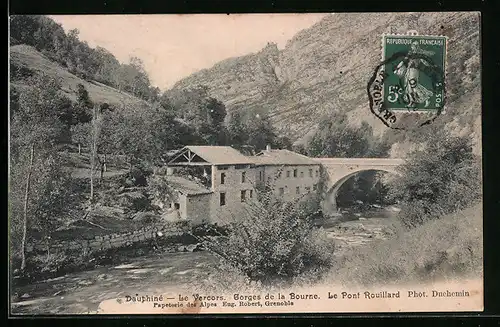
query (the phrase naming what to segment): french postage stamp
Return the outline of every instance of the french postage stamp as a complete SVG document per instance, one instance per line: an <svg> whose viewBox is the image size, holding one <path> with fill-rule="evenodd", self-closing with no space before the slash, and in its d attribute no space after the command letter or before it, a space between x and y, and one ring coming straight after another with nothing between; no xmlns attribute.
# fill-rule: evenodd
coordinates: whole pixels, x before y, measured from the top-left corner
<svg viewBox="0 0 500 327"><path fill-rule="evenodd" d="M438 112L442 111L444 104L444 72L446 56L446 37L440 36L429 36L409 35L405 36L397 35L383 35L383 60L390 58L398 58L385 64L384 102L387 109L393 111L401 110L408 111Z"/></svg>
<svg viewBox="0 0 500 327"><path fill-rule="evenodd" d="M383 34L382 39L382 62L377 67L369 84L370 110L387 125L396 129L405 129L422 126L431 122L444 111L446 97L445 88L446 54L447 36L418 35L415 31L411 31L404 35ZM408 113L425 114L421 117L413 118L410 124L397 123L399 118Z"/></svg>

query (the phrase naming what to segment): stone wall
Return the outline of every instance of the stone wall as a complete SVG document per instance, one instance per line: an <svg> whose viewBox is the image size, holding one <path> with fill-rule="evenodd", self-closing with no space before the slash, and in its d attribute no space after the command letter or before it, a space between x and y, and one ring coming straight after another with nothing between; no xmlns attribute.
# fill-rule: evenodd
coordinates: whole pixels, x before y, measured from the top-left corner
<svg viewBox="0 0 500 327"><path fill-rule="evenodd" d="M133 245L132 244L149 240L152 241L159 238L166 238L176 236L181 236L190 230L190 224L187 222L178 222L174 223L168 222L163 222L159 223L154 223L148 226L132 231L124 233L115 233L101 236L97 236L92 239L67 241L59 242L54 244L50 244L50 253L58 250L69 251L79 251L83 254L93 251L100 251ZM47 242L41 241L27 246L27 252L47 252Z"/></svg>

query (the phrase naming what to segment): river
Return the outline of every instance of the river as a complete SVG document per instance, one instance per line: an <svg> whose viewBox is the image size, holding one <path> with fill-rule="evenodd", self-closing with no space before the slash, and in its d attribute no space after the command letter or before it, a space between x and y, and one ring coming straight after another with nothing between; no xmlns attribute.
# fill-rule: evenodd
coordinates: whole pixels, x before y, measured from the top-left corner
<svg viewBox="0 0 500 327"><path fill-rule="evenodd" d="M205 251L199 252L165 253L133 258L127 263L114 266L102 267L92 270L79 272L19 287L13 290L11 309L12 314L82 314L95 312L101 301L131 294L160 293L167 293L174 290L178 292L183 285L188 285L193 279L202 279L210 274L210 268L217 264L217 259L211 254ZM339 216L320 220L316 223L327 230L330 237L336 242L339 256L344 250L368 243L376 239L384 239L390 236L385 231L394 219L394 213L389 210L375 210L362 213L346 212Z"/></svg>

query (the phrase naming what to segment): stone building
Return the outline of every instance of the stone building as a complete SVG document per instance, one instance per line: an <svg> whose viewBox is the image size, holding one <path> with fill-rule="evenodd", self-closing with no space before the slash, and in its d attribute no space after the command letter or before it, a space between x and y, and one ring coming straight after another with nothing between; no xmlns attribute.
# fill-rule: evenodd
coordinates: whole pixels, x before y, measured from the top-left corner
<svg viewBox="0 0 500 327"><path fill-rule="evenodd" d="M305 193L316 191L320 180L320 164L308 157L288 150L279 150L268 147L252 158L255 165L256 178L258 187L264 184L270 185L275 195L281 198L285 201L292 201Z"/></svg>
<svg viewBox="0 0 500 327"><path fill-rule="evenodd" d="M230 146L186 146L175 154L167 165L167 182L174 192L167 201L169 211L174 213L173 217L190 220L194 223L201 223L206 222L223 224L230 221L241 214L248 202L255 199L257 189L266 185L270 187L275 195L286 201L290 201L305 193L315 191L320 179L320 167L319 163L307 157L291 151L267 148L254 156L246 156Z"/></svg>

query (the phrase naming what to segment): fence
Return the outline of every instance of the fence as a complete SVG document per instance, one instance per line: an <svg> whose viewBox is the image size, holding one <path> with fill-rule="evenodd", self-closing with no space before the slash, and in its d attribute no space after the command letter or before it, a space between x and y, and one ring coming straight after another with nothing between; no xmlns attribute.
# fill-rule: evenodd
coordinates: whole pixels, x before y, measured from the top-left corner
<svg viewBox="0 0 500 327"><path fill-rule="evenodd" d="M93 239L83 239L70 241L66 241L50 244L45 241L41 241L27 246L27 252L47 252L48 247L50 252L58 251L74 251L83 253L87 253L91 251L100 251L128 246L138 242L172 237L181 236L190 230L190 226L188 222L178 222L174 223L164 222L162 223L154 223L150 226L148 226L132 231L124 233L117 233L94 237Z"/></svg>

